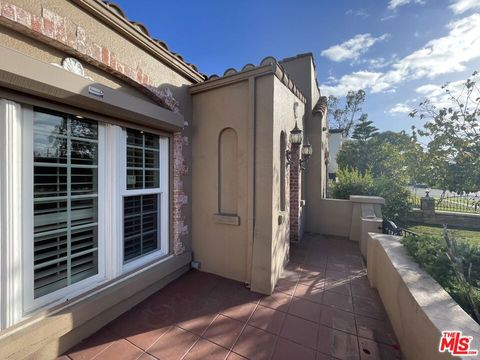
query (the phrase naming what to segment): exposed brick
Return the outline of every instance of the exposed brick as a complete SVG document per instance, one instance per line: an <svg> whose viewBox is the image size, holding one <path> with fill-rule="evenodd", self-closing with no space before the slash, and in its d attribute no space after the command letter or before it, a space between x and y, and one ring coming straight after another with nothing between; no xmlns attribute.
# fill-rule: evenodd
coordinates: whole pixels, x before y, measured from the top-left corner
<svg viewBox="0 0 480 360"><path fill-rule="evenodd" d="M42 9L43 25L43 35L53 39L55 38L55 23L54 25L55 17L55 13L43 7Z"/></svg>
<svg viewBox="0 0 480 360"><path fill-rule="evenodd" d="M44 31L43 18L35 15L32 15L31 24L31 29L36 32L40 34L43 34Z"/></svg>
<svg viewBox="0 0 480 360"><path fill-rule="evenodd" d="M15 10L15 20L16 22L29 28L31 28L31 14L22 8L18 7L16 7Z"/></svg>
<svg viewBox="0 0 480 360"><path fill-rule="evenodd" d="M77 27L75 23L68 19L67 18L65 23L66 27L66 45L70 47L75 49L77 48L76 44L77 40Z"/></svg>
<svg viewBox="0 0 480 360"><path fill-rule="evenodd" d="M13 5L8 3L4 3L2 7L2 14L1 12L2 17L6 18L10 20L15 21L15 14L16 6Z"/></svg>
<svg viewBox="0 0 480 360"><path fill-rule="evenodd" d="M300 194L301 182L300 173L301 175L300 166L300 145L291 145L291 156L289 180L290 198L290 205L289 209L290 217L290 241L298 241L299 230L300 202Z"/></svg>
<svg viewBox="0 0 480 360"><path fill-rule="evenodd" d="M130 67L129 66L125 66L125 69L124 74L129 78L133 80L135 79L135 74L134 70Z"/></svg>
<svg viewBox="0 0 480 360"><path fill-rule="evenodd" d="M80 53L85 54L86 54L87 50L87 43L86 32L84 28L80 26L76 26L76 48Z"/></svg>
<svg viewBox="0 0 480 360"><path fill-rule="evenodd" d="M66 29L65 18L57 14L54 14L54 35L56 40L62 43L66 44L67 37L66 34Z"/></svg>
<svg viewBox="0 0 480 360"><path fill-rule="evenodd" d="M102 47L101 52L101 59L102 63L108 66L110 66L110 52L107 47Z"/></svg>
<svg viewBox="0 0 480 360"><path fill-rule="evenodd" d="M123 74L125 74L125 66L121 63L117 62L117 71Z"/></svg>
<svg viewBox="0 0 480 360"><path fill-rule="evenodd" d="M143 77L143 72L141 68L139 67L137 67L136 74L136 81L140 83L142 83Z"/></svg>
<svg viewBox="0 0 480 360"><path fill-rule="evenodd" d="M110 52L110 66L113 70L117 70L117 62L116 55L114 53Z"/></svg>
<svg viewBox="0 0 480 360"><path fill-rule="evenodd" d="M92 43L91 47L92 51L92 55L91 56L96 60L100 62L102 61L102 47L99 45L95 43Z"/></svg>

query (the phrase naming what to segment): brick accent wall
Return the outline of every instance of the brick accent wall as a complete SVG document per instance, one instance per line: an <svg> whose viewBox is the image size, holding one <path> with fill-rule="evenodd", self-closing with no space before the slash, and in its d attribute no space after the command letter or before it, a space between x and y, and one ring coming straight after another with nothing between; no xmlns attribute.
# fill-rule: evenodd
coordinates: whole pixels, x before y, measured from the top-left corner
<svg viewBox="0 0 480 360"><path fill-rule="evenodd" d="M295 242L299 242L300 220L300 213L301 181L300 158L300 145L293 144L291 145L290 164L290 174L289 178L290 198L290 241Z"/></svg>
<svg viewBox="0 0 480 360"><path fill-rule="evenodd" d="M0 23L22 33L102 69L126 82L148 96L154 101L163 107L175 112L179 112L179 105L168 89L158 89L139 64L134 68L128 66L121 62L113 52L108 48L108 44L98 44L91 39L85 28L72 22L72 21L42 6L41 16L32 14L18 6L0 0Z"/></svg>
<svg viewBox="0 0 480 360"><path fill-rule="evenodd" d="M179 112L179 104L173 97L169 88L160 90L154 86L151 79L139 65L134 69L121 62L114 53L110 51L107 44L99 44L91 40L85 29L81 26L74 23L69 19L58 14L44 7L40 17L32 14L18 6L0 0L0 23L6 26L49 45L75 57L83 60L121 79L146 94L161 106L175 112ZM188 137L179 132L174 134L173 141L173 207L172 211L173 235L173 251L176 256L185 252L184 237L188 235L189 230L183 211L184 206L188 204L188 196L184 188L183 177L187 176L189 170L184 158L184 153L189 145Z"/></svg>
<svg viewBox="0 0 480 360"><path fill-rule="evenodd" d="M185 161L183 153L185 147L189 145L188 137L185 136L181 133L175 133L173 139L173 172L173 217L173 235L174 247L173 251L175 255L179 255L185 251L185 246L183 240L184 237L188 235L189 229L187 224L185 224L185 217L182 211L183 207L188 204L188 196L185 191L184 186L183 177L188 175L189 169Z"/></svg>

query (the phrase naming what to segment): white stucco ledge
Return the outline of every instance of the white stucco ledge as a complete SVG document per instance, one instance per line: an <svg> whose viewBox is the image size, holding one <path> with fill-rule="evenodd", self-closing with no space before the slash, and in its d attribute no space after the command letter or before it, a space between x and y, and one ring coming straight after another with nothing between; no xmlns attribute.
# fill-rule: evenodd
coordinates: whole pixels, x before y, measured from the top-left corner
<svg viewBox="0 0 480 360"><path fill-rule="evenodd" d="M480 359L480 356L452 356L449 352L439 353L438 348L442 331L462 331L464 336L473 336L472 347L480 351L480 327L450 296L446 291L411 258L397 236L369 233L368 250L368 277L371 285L377 289L400 344L402 352L406 359L422 360L451 359Z"/></svg>
<svg viewBox="0 0 480 360"><path fill-rule="evenodd" d="M385 199L381 197L375 196L352 195L350 195L350 196L349 198L352 203L360 203L379 204L385 204Z"/></svg>

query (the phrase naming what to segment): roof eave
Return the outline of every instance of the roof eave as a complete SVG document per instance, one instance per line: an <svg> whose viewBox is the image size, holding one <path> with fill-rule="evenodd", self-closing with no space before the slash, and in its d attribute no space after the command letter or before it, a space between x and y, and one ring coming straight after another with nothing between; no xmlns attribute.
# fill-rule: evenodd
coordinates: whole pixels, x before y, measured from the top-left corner
<svg viewBox="0 0 480 360"><path fill-rule="evenodd" d="M121 16L112 9L106 4L100 0L71 0L77 5L88 12L101 21L105 23L112 28L152 55L187 79L195 83L204 81L204 75L195 70L185 62L181 60L168 50L164 48L152 38L139 30L127 19Z"/></svg>

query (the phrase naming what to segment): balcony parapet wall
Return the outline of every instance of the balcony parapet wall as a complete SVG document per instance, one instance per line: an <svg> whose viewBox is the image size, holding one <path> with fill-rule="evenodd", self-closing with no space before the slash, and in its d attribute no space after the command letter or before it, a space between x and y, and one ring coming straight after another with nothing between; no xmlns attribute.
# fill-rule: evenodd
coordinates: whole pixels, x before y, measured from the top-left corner
<svg viewBox="0 0 480 360"><path fill-rule="evenodd" d="M479 357L454 356L447 352L441 354L438 350L442 331L461 331L464 336L473 336L473 348L477 350L480 337L480 327L450 296L444 289L409 256L406 249L400 241L401 237L390 235L370 233L368 239L367 263L369 283L378 291L406 359L419 360L432 359L470 359Z"/></svg>

